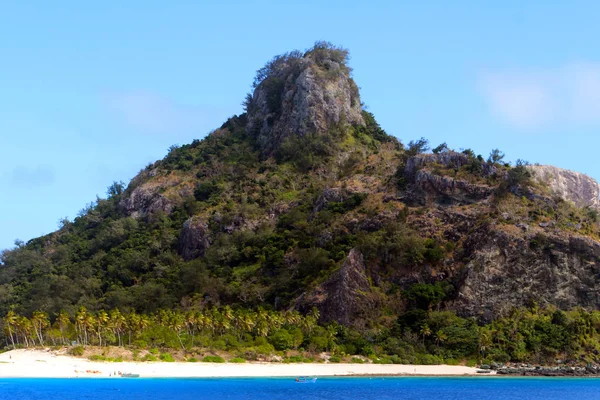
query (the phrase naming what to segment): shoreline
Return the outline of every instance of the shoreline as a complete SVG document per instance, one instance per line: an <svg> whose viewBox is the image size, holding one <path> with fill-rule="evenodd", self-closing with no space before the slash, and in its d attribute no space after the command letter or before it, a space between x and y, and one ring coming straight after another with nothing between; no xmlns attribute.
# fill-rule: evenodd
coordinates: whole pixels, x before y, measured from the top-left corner
<svg viewBox="0 0 600 400"><path fill-rule="evenodd" d="M302 376L321 377L412 377L428 377L495 376L495 373L477 374L478 369L473 367L441 365L360 364L324 363L293 363L287 364L258 362L236 363L140 362L100 362L64 355L60 355L55 352L32 349L19 349L0 354L0 378L123 378L122 374L139 374L139 378L248 378L271 377L286 378Z"/></svg>

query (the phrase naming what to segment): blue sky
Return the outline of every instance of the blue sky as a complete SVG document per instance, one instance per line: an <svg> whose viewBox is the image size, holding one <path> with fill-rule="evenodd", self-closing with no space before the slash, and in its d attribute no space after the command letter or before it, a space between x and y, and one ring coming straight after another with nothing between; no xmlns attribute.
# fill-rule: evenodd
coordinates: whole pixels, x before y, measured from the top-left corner
<svg viewBox="0 0 600 400"><path fill-rule="evenodd" d="M204 136L231 115L241 112L241 105L256 70L276 54L309 47L317 40L327 40L351 50L351 64L364 101L387 131L405 141L425 136L435 145L446 141L452 148L471 148L486 156L492 148L501 148L511 161L518 158L580 171L600 179L600 164L596 163L600 123L600 49L597 45L600 4L592 1L368 1L124 1L82 2L81 1L7 1L0 4L0 249L11 247L15 239L27 240L56 229L59 218L72 218L115 180L128 181L147 164L164 156L171 144L183 144Z"/></svg>

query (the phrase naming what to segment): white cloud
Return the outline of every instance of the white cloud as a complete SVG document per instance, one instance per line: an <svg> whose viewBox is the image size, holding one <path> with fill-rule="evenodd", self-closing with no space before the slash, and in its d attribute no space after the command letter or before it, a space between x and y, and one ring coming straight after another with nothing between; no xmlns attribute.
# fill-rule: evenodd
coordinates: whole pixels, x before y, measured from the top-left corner
<svg viewBox="0 0 600 400"><path fill-rule="evenodd" d="M119 118L131 126L150 133L172 133L183 130L206 130L215 128L223 122L225 118L229 117L231 111L225 108L184 105L155 94L141 91L116 95L109 98L109 105Z"/></svg>
<svg viewBox="0 0 600 400"><path fill-rule="evenodd" d="M588 63L569 64L552 69L540 70L504 71L487 72L481 76L479 84L481 92L489 106L492 113L505 122L518 128L525 129L534 129L556 124L600 124L600 64Z"/></svg>

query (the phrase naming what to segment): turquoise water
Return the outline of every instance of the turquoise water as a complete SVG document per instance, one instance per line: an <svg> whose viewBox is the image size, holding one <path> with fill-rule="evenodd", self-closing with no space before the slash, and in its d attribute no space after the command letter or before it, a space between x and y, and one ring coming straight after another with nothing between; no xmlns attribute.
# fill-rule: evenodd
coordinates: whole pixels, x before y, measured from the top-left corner
<svg viewBox="0 0 600 400"><path fill-rule="evenodd" d="M403 377L399 378L319 378L315 384L297 384L291 379L274 378L266 379L119 379L0 379L0 399L18 400L23 399L88 399L92 400L131 399L159 400L164 399L266 399L270 400L323 399L407 399L418 400L425 399L444 400L448 399L475 400L576 399L581 400L600 399L600 379L585 378L418 378Z"/></svg>

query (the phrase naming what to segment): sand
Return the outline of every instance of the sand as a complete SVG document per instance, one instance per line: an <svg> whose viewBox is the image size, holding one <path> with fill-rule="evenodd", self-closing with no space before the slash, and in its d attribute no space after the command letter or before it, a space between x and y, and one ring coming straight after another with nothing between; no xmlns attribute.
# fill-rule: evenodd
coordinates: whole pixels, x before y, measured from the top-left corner
<svg viewBox="0 0 600 400"><path fill-rule="evenodd" d="M477 368L461 366L435 365L391 365L369 364L297 364L257 363L231 364L167 362L123 362L119 363L99 362L58 354L52 351L23 349L15 350L0 354L0 377L46 377L63 378L90 377L122 379L119 373L127 373L138 374L142 377L160 377L165 378L192 377L270 377L321 376L396 375L446 376L476 375Z"/></svg>

